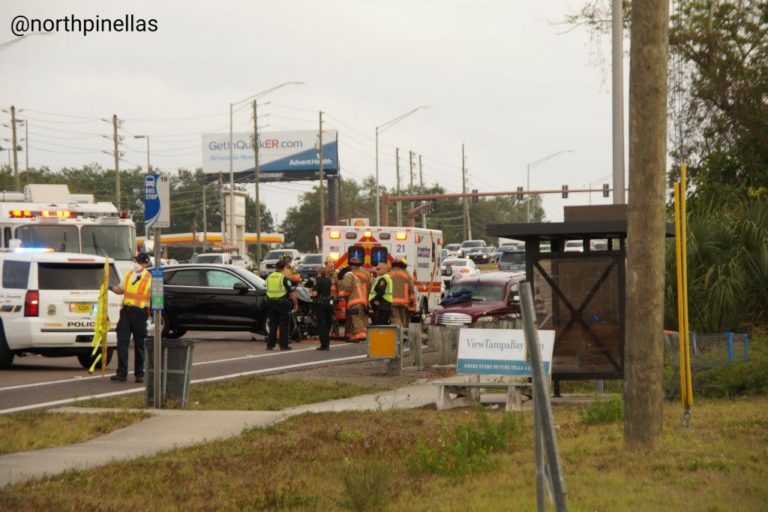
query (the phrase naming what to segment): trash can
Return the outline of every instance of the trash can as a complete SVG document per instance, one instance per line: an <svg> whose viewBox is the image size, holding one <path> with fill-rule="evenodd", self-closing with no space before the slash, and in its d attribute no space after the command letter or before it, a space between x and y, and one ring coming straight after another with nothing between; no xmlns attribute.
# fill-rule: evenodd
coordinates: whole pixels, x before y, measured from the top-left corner
<svg viewBox="0 0 768 512"><path fill-rule="evenodd" d="M188 399L192 365L192 357L194 346L194 340L163 339L161 349L160 381L161 385L161 407L168 406L186 408ZM154 336L145 337L146 394L147 405L154 408Z"/></svg>

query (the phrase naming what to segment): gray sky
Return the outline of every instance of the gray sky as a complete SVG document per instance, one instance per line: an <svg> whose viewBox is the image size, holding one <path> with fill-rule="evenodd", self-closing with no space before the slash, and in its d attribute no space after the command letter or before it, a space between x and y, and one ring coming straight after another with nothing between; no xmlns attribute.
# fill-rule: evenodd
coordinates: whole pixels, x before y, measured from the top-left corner
<svg viewBox="0 0 768 512"><path fill-rule="evenodd" d="M271 103L260 108L264 130L316 130L319 109L326 113L326 129L338 129L342 175L359 180L374 173L374 128L420 105L430 106L382 133L380 140L380 180L393 187L395 146L401 148L401 166L407 170L407 150L423 155L425 183L440 183L449 191L460 190L461 143L465 143L470 187L485 191L513 190L526 184L526 165L561 150L570 150L531 170L531 189L581 188L590 183L596 188L611 177L611 102L608 71L593 65L596 48L585 30L553 25L582 6L583 1L459 0L355 1L326 0L300 1L80 1L0 0L0 43L13 39L11 20L19 14L34 18L121 18L127 15L158 21L156 33L60 33L31 37L0 49L0 104L25 110L18 117L29 119L29 166L76 166L96 162L112 168L111 145L111 125L99 120L117 114L123 121L125 167L145 166L146 144L131 135L150 134L152 165L168 170L201 166L200 133L228 130L228 104L287 81L304 81L306 85L285 87L262 99ZM279 219L311 185L307 183L264 184L262 198ZM588 194L573 195L565 202L558 194L543 197L547 219L562 220L562 205L588 204ZM252 122L247 107L235 113L235 130L248 131ZM611 202L593 192L592 204ZM10 138L10 129L1 127L0 139ZM2 123L9 124L9 114L1 113Z"/></svg>

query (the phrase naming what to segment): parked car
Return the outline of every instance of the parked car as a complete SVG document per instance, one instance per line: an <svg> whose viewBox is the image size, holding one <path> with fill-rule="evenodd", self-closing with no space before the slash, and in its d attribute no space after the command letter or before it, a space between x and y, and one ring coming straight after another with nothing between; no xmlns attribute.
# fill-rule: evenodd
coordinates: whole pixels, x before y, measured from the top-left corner
<svg viewBox="0 0 768 512"><path fill-rule="evenodd" d="M99 290L104 278L105 257L77 253L53 252L0 253L0 353L0 368L7 368L11 366L15 357L30 354L37 354L48 357L75 356L84 368L90 368L92 361L91 341L94 335ZM107 363L111 359L116 343L116 335L113 328L119 317L120 297L109 292L108 297L108 315L112 325L107 336ZM121 281L113 259L108 269L109 285L116 285Z"/></svg>
<svg viewBox="0 0 768 512"><path fill-rule="evenodd" d="M462 258L466 257L468 253L475 249L488 246L484 240L467 240L462 242L458 251L457 257Z"/></svg>
<svg viewBox="0 0 768 512"><path fill-rule="evenodd" d="M241 256L242 255L233 254L232 257L232 265L251 271L255 268L255 266L252 260L248 254Z"/></svg>
<svg viewBox="0 0 768 512"><path fill-rule="evenodd" d="M471 260L477 264L484 264L493 263L494 261L493 253L495 252L495 249L490 247L483 247L472 250L467 253L467 257Z"/></svg>
<svg viewBox="0 0 768 512"><path fill-rule="evenodd" d="M233 264L233 256L229 253L202 253L193 255L189 262L191 263L221 264L229 265Z"/></svg>
<svg viewBox="0 0 768 512"><path fill-rule="evenodd" d="M472 260L463 258L448 258L441 263L441 277L447 288L453 280L455 278L462 276L469 276L481 273Z"/></svg>
<svg viewBox="0 0 768 512"><path fill-rule="evenodd" d="M177 338L192 330L265 332L266 308L266 282L258 276L242 268L226 265L195 263L164 267L164 307L162 317L162 327L163 337Z"/></svg>
<svg viewBox="0 0 768 512"><path fill-rule="evenodd" d="M471 325L482 319L494 320L519 317L520 313L520 307L518 289L518 283L526 278L523 273L489 272L472 276L459 278L452 283L443 301L435 308L430 317L430 324L435 325Z"/></svg>
<svg viewBox="0 0 768 512"><path fill-rule="evenodd" d="M564 247L564 252L583 252L583 240L567 240Z"/></svg>
<svg viewBox="0 0 768 512"><path fill-rule="evenodd" d="M520 272L525 271L525 262L526 264L524 246L504 245L499 250L498 265L500 271L507 271Z"/></svg>
<svg viewBox="0 0 768 512"><path fill-rule="evenodd" d="M294 263L298 264L301 258L299 251L295 249L276 249L267 253L259 264L259 274L264 278L270 273L274 271L277 261L287 254Z"/></svg>
<svg viewBox="0 0 768 512"><path fill-rule="evenodd" d="M297 268L297 270L303 280L306 280L310 278L315 278L319 269L323 266L323 254L307 254L302 259Z"/></svg>

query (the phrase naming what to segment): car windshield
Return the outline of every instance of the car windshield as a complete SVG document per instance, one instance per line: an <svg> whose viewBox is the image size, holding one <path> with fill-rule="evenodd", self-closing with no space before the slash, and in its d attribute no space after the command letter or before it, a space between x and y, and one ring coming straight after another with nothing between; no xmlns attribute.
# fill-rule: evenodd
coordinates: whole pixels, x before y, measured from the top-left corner
<svg viewBox="0 0 768 512"><path fill-rule="evenodd" d="M486 284L475 282L471 282L467 283L457 282L450 289L450 293L455 295L461 293L470 292L472 295L472 300L485 301L499 301L503 300L504 290L504 284Z"/></svg>
<svg viewBox="0 0 768 512"><path fill-rule="evenodd" d="M445 246L445 249L448 251L456 251L460 248L460 244L449 244Z"/></svg>
<svg viewBox="0 0 768 512"><path fill-rule="evenodd" d="M20 239L22 243L22 247L52 248L55 252L70 252L81 253L78 237L78 231L76 226L51 225L28 225L16 228L16 238Z"/></svg>
<svg viewBox="0 0 768 512"><path fill-rule="evenodd" d="M525 252L503 252L500 259L501 262L517 264L525 264Z"/></svg>
<svg viewBox="0 0 768 512"><path fill-rule="evenodd" d="M461 247L466 248L475 248L484 246L482 241L468 241L470 242L466 242L462 243Z"/></svg>
<svg viewBox="0 0 768 512"><path fill-rule="evenodd" d="M468 260L462 259L450 259L445 261L445 265L448 266L467 266L468 264Z"/></svg>
<svg viewBox="0 0 768 512"><path fill-rule="evenodd" d="M134 235L134 229L132 226L110 225L103 226L84 226L81 233L82 237L82 252L88 254L94 254L102 256L106 256L118 260L128 260L132 258L133 254L133 248L135 244Z"/></svg>
<svg viewBox="0 0 768 512"><path fill-rule="evenodd" d="M223 260L221 255L198 255L193 258L195 263L222 263Z"/></svg>
<svg viewBox="0 0 768 512"><path fill-rule="evenodd" d="M282 251L271 251L263 258L266 260L275 260L279 259L285 254L286 254L290 257L291 257L291 253L290 252Z"/></svg>
<svg viewBox="0 0 768 512"><path fill-rule="evenodd" d="M318 264L322 263L322 255L308 255L306 256L305 256L301 263L304 264Z"/></svg>

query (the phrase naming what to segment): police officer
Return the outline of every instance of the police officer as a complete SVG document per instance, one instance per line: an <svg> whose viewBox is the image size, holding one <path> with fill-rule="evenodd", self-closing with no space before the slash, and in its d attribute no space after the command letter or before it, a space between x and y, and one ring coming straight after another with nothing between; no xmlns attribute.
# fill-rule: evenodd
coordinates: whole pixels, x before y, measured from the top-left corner
<svg viewBox="0 0 768 512"><path fill-rule="evenodd" d="M281 350L292 350L288 343L291 313L298 310L297 300L291 280L284 273L286 262L281 259L276 263L275 270L267 277L268 321L269 332L267 342L267 350L273 350L276 343L278 328L280 332L279 346Z"/></svg>
<svg viewBox="0 0 768 512"><path fill-rule="evenodd" d="M144 341L147 333L146 329L149 311L151 288L151 275L147 268L151 261L146 253L139 253L134 259L134 269L126 272L122 284L117 286L109 286L109 290L117 294L123 295L122 306L116 330L117 335L118 368L115 375L110 378L114 381L123 382L127 381L129 349L131 335L133 335L134 345L134 373L136 383L144 382L144 360L145 354Z"/></svg>
<svg viewBox="0 0 768 512"><path fill-rule="evenodd" d="M318 271L317 278L314 285L312 293L315 310L315 315L317 323L318 334L320 339L320 346L316 350L326 351L330 350L330 335L333 313L332 282L331 278L327 276L328 271L327 267L321 267Z"/></svg>
<svg viewBox="0 0 768 512"><path fill-rule="evenodd" d="M393 283L389 273L389 267L386 263L382 262L377 265L377 277L371 289L369 296L369 302L374 307L375 313L373 323L376 325L387 325L390 323L392 300Z"/></svg>

